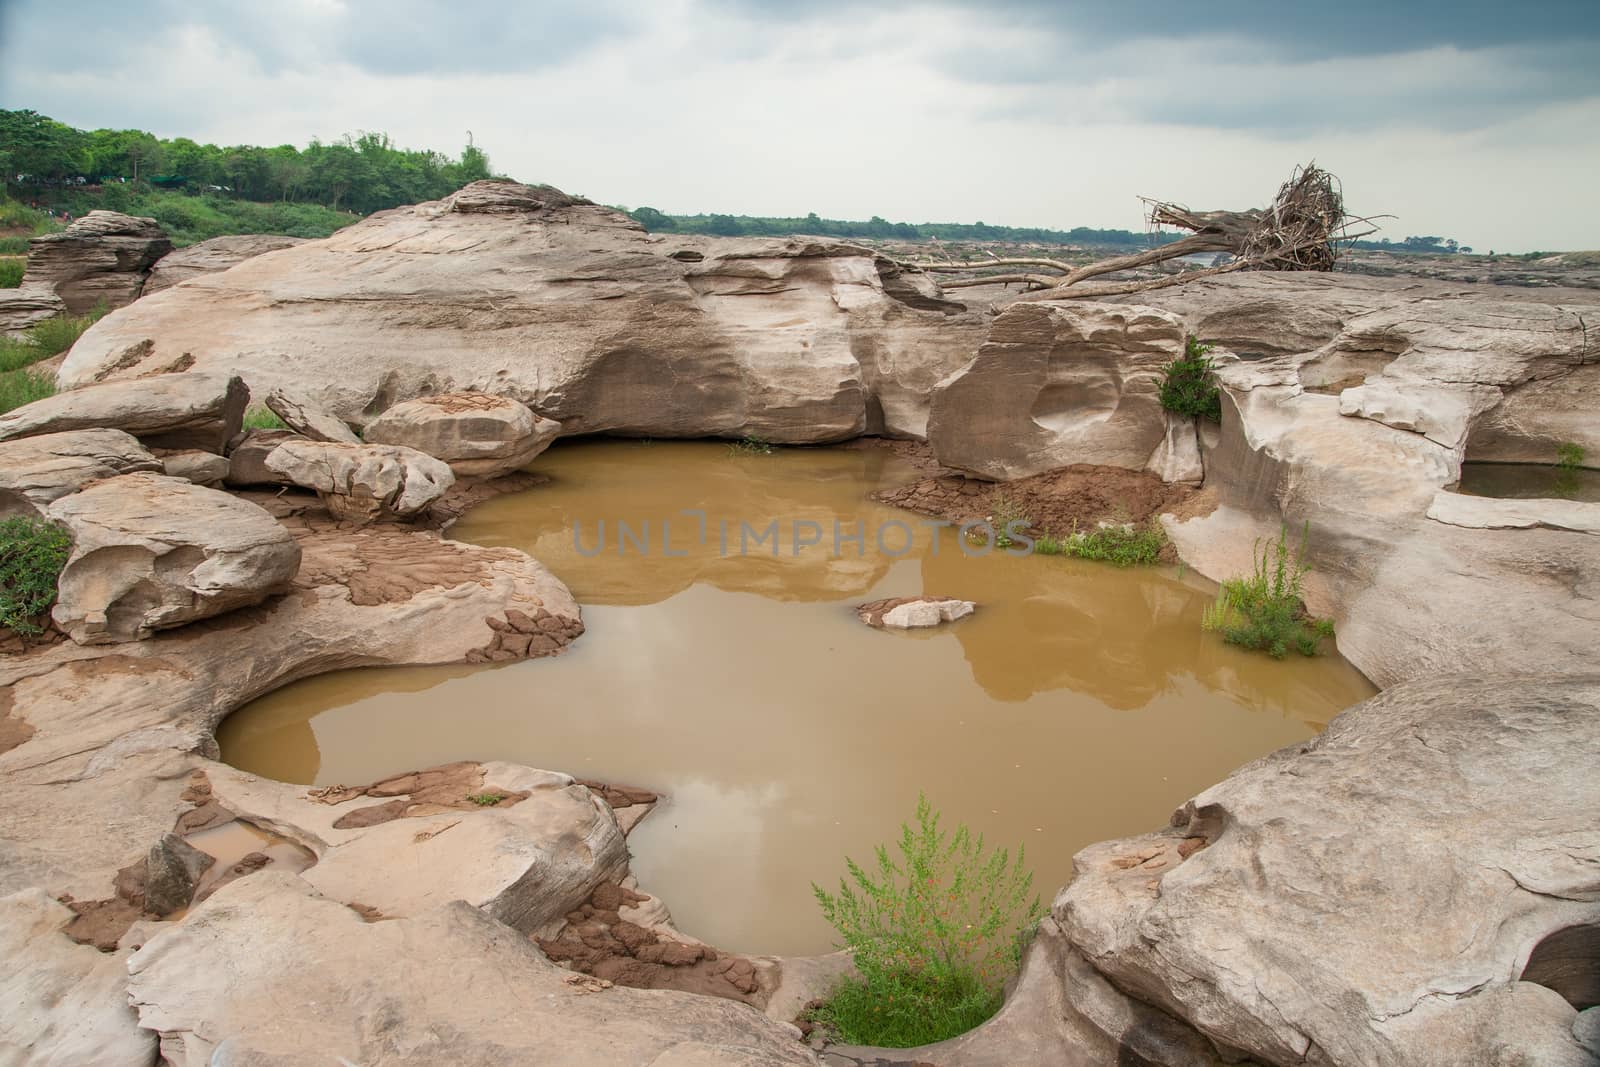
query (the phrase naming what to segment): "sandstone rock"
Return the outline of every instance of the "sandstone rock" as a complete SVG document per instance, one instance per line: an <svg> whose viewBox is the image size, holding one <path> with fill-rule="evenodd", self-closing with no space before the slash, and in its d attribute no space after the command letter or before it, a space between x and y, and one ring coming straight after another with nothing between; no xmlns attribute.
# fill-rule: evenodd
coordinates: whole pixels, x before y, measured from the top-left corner
<svg viewBox="0 0 1600 1067"><path fill-rule="evenodd" d="M222 492L146 472L109 478L51 504L46 516L70 530L74 547L59 580L59 595L51 617L80 645L142 639L155 630L175 626L260 601L284 589L299 567L301 551L288 532L260 507Z"/></svg>
<svg viewBox="0 0 1600 1067"><path fill-rule="evenodd" d="M291 396L280 390L274 390L265 400L266 406L281 418L290 429L314 441L337 442L358 444L362 441L346 423L312 404Z"/></svg>
<svg viewBox="0 0 1600 1067"><path fill-rule="evenodd" d="M1428 518L1454 526L1479 529L1544 528L1594 534L1600 533L1600 503L1550 499L1497 499L1445 491L1436 494L1427 512Z"/></svg>
<svg viewBox="0 0 1600 1067"><path fill-rule="evenodd" d="M295 484L289 477L266 466L266 459L279 445L291 440L309 440L289 430L250 430L239 436L228 452L229 468L224 480L227 485L233 487L278 486Z"/></svg>
<svg viewBox="0 0 1600 1067"><path fill-rule="evenodd" d="M1582 1064L1589 1061L1571 1035L1576 1010L1552 990L1517 979L1530 955L1553 932L1600 922L1600 879L1592 859L1599 849L1600 675L1582 677L1472 676L1398 686L1336 717L1324 735L1252 763L1186 803L1164 832L1088 847L1075 858L1076 877L1057 899L1053 912L1071 941L1114 985L1191 1023L1221 1045L1275 1064ZM1205 845L1157 874L1119 859L1161 853L1181 857L1175 846L1199 836Z"/></svg>
<svg viewBox="0 0 1600 1067"><path fill-rule="evenodd" d="M181 450L160 450L159 458L162 470L167 476L184 480L198 485L213 486L220 484L226 479L230 469L228 457L200 450L185 449Z"/></svg>
<svg viewBox="0 0 1600 1067"><path fill-rule="evenodd" d="M475 391L510 397L563 424L563 433L610 432L658 437L757 436L776 442L831 442L869 431L921 437L932 385L970 359L986 329L986 315L929 294L928 279L911 276L861 246L816 239L742 239L649 235L624 215L553 190L486 181L441 201L380 213L320 240L277 251L155 294L90 328L63 366L63 383L80 384L106 375L130 378L189 354L198 369L242 373L261 396L273 388L292 389L341 418L359 422L399 401L436 393Z"/></svg>
<svg viewBox="0 0 1600 1067"><path fill-rule="evenodd" d="M240 377L182 373L161 375L147 380L110 382L88 386L39 400L0 417L0 440L77 430L109 428L121 430L139 438L147 447L198 448L218 454L240 429L249 393Z"/></svg>
<svg viewBox="0 0 1600 1067"><path fill-rule="evenodd" d="M41 515L49 503L80 489L85 483L125 473L162 470L162 463L127 433L111 429L89 429L49 434L0 442L0 518L16 515Z"/></svg>
<svg viewBox="0 0 1600 1067"><path fill-rule="evenodd" d="M1166 415L1157 398L1163 367L1182 354L1185 336L1182 321L1167 313L1144 307L1063 301L1013 304L995 318L988 338L971 363L940 383L933 394L928 436L940 463L993 480L1013 480L1078 462L1143 470L1168 435Z"/></svg>
<svg viewBox="0 0 1600 1067"><path fill-rule="evenodd" d="M279 235L252 234L215 237L181 249L176 249L161 257L152 267L143 287L142 295L147 296L192 278L225 270L243 261L264 253L301 244L308 239Z"/></svg>
<svg viewBox="0 0 1600 1067"><path fill-rule="evenodd" d="M35 237L30 242L24 282L48 288L59 296L70 314L82 314L101 304L112 310L133 303L139 296L151 267L172 249L171 242L155 219L134 217L111 211L94 210L69 224L64 230Z"/></svg>
<svg viewBox="0 0 1600 1067"><path fill-rule="evenodd" d="M10 336L20 339L28 328L46 319L66 313L66 305L54 292L44 285L25 285L14 289L0 289L0 337Z"/></svg>
<svg viewBox="0 0 1600 1067"><path fill-rule="evenodd" d="M952 598L922 596L881 600L858 606L857 613L863 622L880 629L909 629L928 628L955 621L972 614L976 606L973 602Z"/></svg>
<svg viewBox="0 0 1600 1067"><path fill-rule="evenodd" d="M409 400L391 407L366 427L366 440L375 443L408 446L446 462L457 477L494 477L524 467L551 444L560 432L561 423L540 417L518 401L481 393L451 393Z"/></svg>
<svg viewBox="0 0 1600 1067"><path fill-rule="evenodd" d="M0 899L0 957L6 961L0 980L0 1062L48 1067L105 1067L152 1063L156 1054L156 1035L140 1028L125 995L127 953L106 954L72 941L60 931L74 913L35 887Z"/></svg>
<svg viewBox="0 0 1600 1067"><path fill-rule="evenodd" d="M446 463L413 449L387 445L358 445L290 439L265 456L264 465L281 474L294 484L316 491L333 517L361 522L410 517L425 509L454 483L454 477Z"/></svg>
<svg viewBox="0 0 1600 1067"><path fill-rule="evenodd" d="M415 917L367 924L351 908L319 896L298 879L271 870L229 884L197 908L184 923L156 935L129 960L130 994L142 1025L161 1034L163 1054L172 1062L432 1062L477 1067L523 1062L638 1065L697 1064L753 1067L757 1064L817 1064L790 1028L730 1001L688 994L609 987L551 964L528 939L460 901ZM283 1003L297 1004L293 1026L284 1026ZM308 946L314 946L316 966L301 965Z"/></svg>
<svg viewBox="0 0 1600 1067"><path fill-rule="evenodd" d="M1164 481L1170 483L1199 484L1203 482L1205 473L1200 451L1200 444L1195 419L1168 411L1165 415L1165 436L1150 457L1146 468Z"/></svg>
<svg viewBox="0 0 1600 1067"><path fill-rule="evenodd" d="M203 873L215 863L213 857L197 849L175 833L167 833L150 849L145 860L144 909L153 915L166 916L189 906Z"/></svg>

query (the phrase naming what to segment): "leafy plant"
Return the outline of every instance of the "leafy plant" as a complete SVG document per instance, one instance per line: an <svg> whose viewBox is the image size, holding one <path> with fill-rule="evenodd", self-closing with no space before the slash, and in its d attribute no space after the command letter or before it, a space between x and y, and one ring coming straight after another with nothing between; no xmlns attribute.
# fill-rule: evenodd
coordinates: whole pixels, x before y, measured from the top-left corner
<svg viewBox="0 0 1600 1067"><path fill-rule="evenodd" d="M918 799L915 828L903 823L895 859L886 845L876 848L876 866L871 872L847 858L848 879L841 879L837 895L812 885L821 909L853 954L858 976L846 977L811 1016L847 1042L905 1048L954 1036L983 1022L1000 1007L1004 982L1017 970L1023 948L1042 912L1019 846L1014 862L1005 849L985 853L984 840L961 825L952 833L939 829L940 817L923 796Z"/></svg>
<svg viewBox="0 0 1600 1067"><path fill-rule="evenodd" d="M25 261L19 258L5 258L0 260L0 288L17 288L21 285L25 268Z"/></svg>
<svg viewBox="0 0 1600 1067"><path fill-rule="evenodd" d="M1032 520L1021 503L1002 493L995 496L991 502L988 521L994 530L994 546L1001 548L1009 548L1015 543L1011 533L1031 526Z"/></svg>
<svg viewBox="0 0 1600 1067"><path fill-rule="evenodd" d="M777 450L775 445L756 435L749 435L741 439L730 443L727 449L731 455L771 455Z"/></svg>
<svg viewBox="0 0 1600 1067"><path fill-rule="evenodd" d="M267 408L258 406L249 409L245 414L242 425L244 430L279 430L288 429L287 424L274 412Z"/></svg>
<svg viewBox="0 0 1600 1067"><path fill-rule="evenodd" d="M506 798L506 794L494 792L485 792L471 795L466 798L473 804L484 807L493 806Z"/></svg>
<svg viewBox="0 0 1600 1067"><path fill-rule="evenodd" d="M55 376L25 368L5 373L0 373L0 414L4 414L24 405L56 394Z"/></svg>
<svg viewBox="0 0 1600 1067"><path fill-rule="evenodd" d="M1586 456L1584 448L1573 442L1564 442L1557 447L1557 466L1565 470L1576 470L1582 467Z"/></svg>
<svg viewBox="0 0 1600 1067"><path fill-rule="evenodd" d="M1075 527L1071 534L1060 538L1047 534L1035 539L1034 551L1047 555L1062 555L1110 563L1121 567L1156 564L1167 541L1165 529L1154 519L1143 525L1129 523L1101 526L1089 532L1078 532Z"/></svg>
<svg viewBox="0 0 1600 1067"><path fill-rule="evenodd" d="M8 628L25 638L42 633L44 629L39 620L55 602L59 575L70 553L70 537L63 528L32 517L14 517L0 521L0 627Z"/></svg>
<svg viewBox="0 0 1600 1067"><path fill-rule="evenodd" d="M1302 599L1303 578L1310 570L1305 561L1307 524L1298 550L1292 550L1287 541L1287 526L1282 526L1277 541L1257 541L1254 552L1254 573L1247 577L1230 579L1222 583L1216 601L1205 610L1202 620L1204 630L1220 632L1226 642L1265 652L1280 659L1292 648L1306 656L1316 655L1322 639L1334 636L1332 621L1307 615Z"/></svg>
<svg viewBox="0 0 1600 1067"><path fill-rule="evenodd" d="M1214 380L1214 364L1209 354L1214 346L1199 341L1194 335L1186 337L1185 354L1164 367L1162 382L1159 388L1159 400L1164 409L1183 415L1205 417L1213 421L1221 421L1220 391Z"/></svg>

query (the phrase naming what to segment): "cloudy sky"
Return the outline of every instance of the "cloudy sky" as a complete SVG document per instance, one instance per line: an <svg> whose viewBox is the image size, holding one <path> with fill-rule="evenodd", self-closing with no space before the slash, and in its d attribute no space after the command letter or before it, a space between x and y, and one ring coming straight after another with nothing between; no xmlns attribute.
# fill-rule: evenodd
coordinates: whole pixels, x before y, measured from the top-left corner
<svg viewBox="0 0 1600 1067"><path fill-rule="evenodd" d="M848 2L844 0L580 0L566 3L405 0L0 0L0 107L29 107L79 127L135 127L223 143L297 143L365 130L385 130L403 145L457 151L470 132L499 170L609 202L681 213L716 212L1044 225L1141 227L1138 193L1210 208L1263 204L1295 163L1313 158L1340 176L1352 211L1396 214L1385 235L1451 235L1480 250L1600 248L1600 2L1350 0L1327 6L1289 0Z"/></svg>

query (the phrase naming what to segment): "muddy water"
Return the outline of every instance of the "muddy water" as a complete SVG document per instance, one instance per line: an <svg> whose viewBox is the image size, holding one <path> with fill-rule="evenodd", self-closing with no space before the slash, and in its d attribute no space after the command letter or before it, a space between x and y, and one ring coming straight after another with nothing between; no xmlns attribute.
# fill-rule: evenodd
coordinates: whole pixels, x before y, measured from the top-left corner
<svg viewBox="0 0 1600 1067"><path fill-rule="evenodd" d="M664 791L671 799L633 833L634 868L648 890L661 894L684 930L738 952L813 953L832 946L809 891L812 880L832 884L846 854L860 858L895 833L923 790L950 820L964 820L998 843L1024 844L1045 901L1069 876L1071 854L1091 841L1157 828L1181 802L1247 760L1311 736L1330 716L1374 690L1338 656L1280 661L1230 648L1199 628L1209 587L1170 569L1123 570L1060 558L964 555L955 532L918 526L919 517L866 501L869 490L911 480L911 471L883 451L789 449L770 456L733 455L722 444L599 442L560 444L535 464L552 483L475 509L453 531L462 540L524 548L551 566L583 604L588 633L560 657L493 668L349 670L292 685L230 716L220 733L225 758L248 770L299 783L364 782L410 768L464 758L500 758ZM935 633L875 632L857 621L851 606L868 599L925 592L977 600L978 614ZM738 555L740 521L760 532L777 518L782 547L774 556L769 542ZM637 535L649 521L651 550L617 549L617 519ZM845 534L862 521L867 551L832 543L835 519ZM706 544L697 544L700 523L683 508L706 512ZM729 520L728 555L720 547L720 519ZM607 520L605 551L596 552L599 520ZM661 520L668 525L670 558L661 552ZM793 550L816 531L824 544Z"/></svg>
<svg viewBox="0 0 1600 1067"><path fill-rule="evenodd" d="M1565 469L1551 465L1474 462L1463 464L1457 491L1470 495L1504 498L1529 499L1545 498L1600 502L1600 469Z"/></svg>

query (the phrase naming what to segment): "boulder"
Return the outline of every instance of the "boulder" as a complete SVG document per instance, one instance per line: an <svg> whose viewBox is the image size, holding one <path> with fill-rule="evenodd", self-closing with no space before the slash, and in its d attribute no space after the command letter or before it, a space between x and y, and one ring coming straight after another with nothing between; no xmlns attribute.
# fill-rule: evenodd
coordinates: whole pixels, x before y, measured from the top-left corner
<svg viewBox="0 0 1600 1067"><path fill-rule="evenodd" d="M86 483L126 473L162 470L162 462L129 434L113 429L85 429L0 441L0 518L16 515L40 516L51 502L81 489Z"/></svg>
<svg viewBox="0 0 1600 1067"><path fill-rule="evenodd" d="M228 454L229 468L224 480L229 487L278 486L295 484L287 476L266 466L266 457L280 445L288 441L308 439L290 430L250 430L237 437Z"/></svg>
<svg viewBox="0 0 1600 1067"><path fill-rule="evenodd" d="M0 440L85 429L112 428L137 436L147 447L198 448L219 454L240 429L250 393L238 376L177 373L136 381L118 381L86 386L39 400L0 417Z"/></svg>
<svg viewBox="0 0 1600 1067"><path fill-rule="evenodd" d="M53 291L63 302L68 314L84 314L100 304L111 310L133 303L140 295L151 267L174 246L155 219L129 216L114 211L94 210L69 224L64 230L32 238L26 263L25 282Z"/></svg>
<svg viewBox="0 0 1600 1067"><path fill-rule="evenodd" d="M1146 307L1063 301L1012 304L995 317L987 340L969 364L937 385L933 395L927 436L941 464L993 480L1014 480L1077 463L1145 470L1169 436L1167 416L1157 397L1165 366L1184 352L1185 331L1178 317Z"/></svg>
<svg viewBox="0 0 1600 1067"><path fill-rule="evenodd" d="M216 862L213 857L189 844L184 838L175 833L167 833L148 851L145 862L144 897L144 911L159 916L167 916L189 906L204 872Z"/></svg>
<svg viewBox="0 0 1600 1067"><path fill-rule="evenodd" d="M66 304L46 286L25 284L16 289L0 289L0 337L12 337L20 339L28 328L44 320L66 312Z"/></svg>
<svg viewBox="0 0 1600 1067"><path fill-rule="evenodd" d="M757 1064L818 1064L793 1028L729 1000L685 993L629 990L551 964L528 938L459 901L415 917L367 923L352 909L321 896L295 876L269 870L224 886L178 924L152 937L128 962L129 994L143 1026L159 1034L165 1058L174 1063L422 1062L484 1067L510 1063L753 1066ZM295 1004L293 1025L285 1025L283 1004Z"/></svg>
<svg viewBox="0 0 1600 1067"><path fill-rule="evenodd" d="M944 597L919 596L884 599L861 605L857 609L858 616L869 625L881 629L911 629L928 628L965 618L973 613L976 606L973 602Z"/></svg>
<svg viewBox="0 0 1600 1067"><path fill-rule="evenodd" d="M264 253L301 244L308 239L281 235L250 234L215 237L184 248L174 250L161 257L152 267L144 285L142 295L147 296L194 277L226 270L243 261Z"/></svg>
<svg viewBox="0 0 1600 1067"><path fill-rule="evenodd" d="M362 522L413 517L439 498L455 481L448 465L417 450L398 446L322 442L297 439L282 443L265 457L264 465L299 486L316 491L331 515L338 519Z"/></svg>
<svg viewBox="0 0 1600 1067"><path fill-rule="evenodd" d="M143 639L152 632L255 603L284 590L298 569L302 552L288 531L260 507L232 495L152 473L133 473L106 479L50 504L46 517L69 529L74 547L59 580L59 595L51 617L80 645Z"/></svg>
<svg viewBox="0 0 1600 1067"><path fill-rule="evenodd" d="M289 429L314 441L321 441L360 444L362 439L343 421L307 401L291 396L280 389L272 392L266 397L265 405L282 419Z"/></svg>
<svg viewBox="0 0 1600 1067"><path fill-rule="evenodd" d="M1400 685L1336 717L1323 735L1250 764L1184 804L1164 831L1087 847L1075 857L1075 875L1052 909L1072 945L1117 987L1194 1025L1232 1058L1242 1053L1267 1063L1448 1065L1591 1064L1572 1034L1577 1008L1534 972L1543 942L1572 928L1600 926L1600 775L1600 675L1566 677L1466 676Z"/></svg>
<svg viewBox="0 0 1600 1067"><path fill-rule="evenodd" d="M1166 427L1165 436L1149 459L1146 469L1168 483L1199 484L1203 482L1205 474L1200 448L1200 441L1195 418L1169 411L1165 413Z"/></svg>
<svg viewBox="0 0 1600 1067"><path fill-rule="evenodd" d="M512 398L561 423L565 434L606 432L657 437L756 436L775 442L831 442L870 432L921 437L933 384L971 359L987 328L986 314L942 298L927 276L910 274L862 246L816 238L742 239L647 234L628 216L548 188L481 181L443 200L379 213L323 239L275 251L154 294L88 330L62 368L66 385L129 376L188 357L197 369L242 374L260 396L275 388L291 389L338 417L358 424L402 401L433 394L474 391Z"/></svg>
<svg viewBox="0 0 1600 1067"><path fill-rule="evenodd" d="M394 405L366 427L365 436L368 442L411 447L446 462L457 477L492 477L520 469L545 450L560 433L561 423L539 416L516 400L487 394L459 392L420 398Z"/></svg>
<svg viewBox="0 0 1600 1067"><path fill-rule="evenodd" d="M1428 519L1454 526L1478 529L1527 529L1539 527L1600 535L1600 503L1554 499L1500 499L1475 496L1442 490L1435 497L1427 512Z"/></svg>
<svg viewBox="0 0 1600 1067"><path fill-rule="evenodd" d="M162 449L157 451L163 472L168 476L188 481L198 485L215 486L222 483L229 473L230 465L227 457L200 450L180 450Z"/></svg>
<svg viewBox="0 0 1600 1067"><path fill-rule="evenodd" d="M0 898L0 957L7 962L0 974L0 1062L57 1067L154 1063L157 1052L156 1034L141 1028L125 994L127 952L105 953L69 939L61 930L73 917L73 911L38 888L31 888Z"/></svg>

